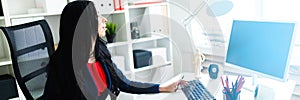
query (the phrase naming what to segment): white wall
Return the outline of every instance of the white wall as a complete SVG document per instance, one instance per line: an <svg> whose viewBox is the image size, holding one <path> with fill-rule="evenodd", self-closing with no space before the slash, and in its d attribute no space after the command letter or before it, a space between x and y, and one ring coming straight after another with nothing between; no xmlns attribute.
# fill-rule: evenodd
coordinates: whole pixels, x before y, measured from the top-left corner
<svg viewBox="0 0 300 100"><path fill-rule="evenodd" d="M170 12L171 22L170 20L171 28L171 38L173 42L173 57L174 62L173 66L175 67L175 73L177 73L183 71L192 71L192 50L192 45L189 40L190 40L190 36L189 38L188 34L183 25L183 21L188 15L190 7L189 9L190 4L189 4L188 0L170 0ZM195 0L190 0L192 1L197 1Z"/></svg>

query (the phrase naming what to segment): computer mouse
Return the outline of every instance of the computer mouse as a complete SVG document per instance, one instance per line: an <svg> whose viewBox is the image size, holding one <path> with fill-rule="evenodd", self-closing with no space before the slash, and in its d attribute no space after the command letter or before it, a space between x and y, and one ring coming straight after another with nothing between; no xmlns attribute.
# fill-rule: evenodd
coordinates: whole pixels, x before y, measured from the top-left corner
<svg viewBox="0 0 300 100"><path fill-rule="evenodd" d="M219 69L217 64L210 64L208 69L209 75L211 79L217 79L218 77L218 75Z"/></svg>

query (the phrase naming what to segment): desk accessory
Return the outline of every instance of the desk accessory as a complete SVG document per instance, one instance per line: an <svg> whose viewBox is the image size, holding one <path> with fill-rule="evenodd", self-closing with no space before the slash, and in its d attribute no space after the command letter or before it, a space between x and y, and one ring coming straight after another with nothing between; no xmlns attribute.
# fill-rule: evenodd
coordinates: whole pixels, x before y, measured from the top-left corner
<svg viewBox="0 0 300 100"><path fill-rule="evenodd" d="M140 30L139 30L137 22L132 22L130 23L131 31L131 38L134 39L139 39L140 37Z"/></svg>
<svg viewBox="0 0 300 100"><path fill-rule="evenodd" d="M225 81L222 76L221 78L222 86L224 87L223 92L222 90L224 100L238 100L240 99L240 95L239 97L242 88L245 82L245 81L244 77L239 75L235 81L231 82L231 86L230 88L230 83L227 75Z"/></svg>
<svg viewBox="0 0 300 100"><path fill-rule="evenodd" d="M216 64L210 64L208 69L209 75L211 79L217 79L219 71L218 65Z"/></svg>
<svg viewBox="0 0 300 100"><path fill-rule="evenodd" d="M199 78L197 79L201 78L201 73L203 69L202 64L205 60L206 59L204 55L204 53L203 55L198 47L196 50L196 52L197 52L195 57L195 61L196 65L195 68L196 78Z"/></svg>

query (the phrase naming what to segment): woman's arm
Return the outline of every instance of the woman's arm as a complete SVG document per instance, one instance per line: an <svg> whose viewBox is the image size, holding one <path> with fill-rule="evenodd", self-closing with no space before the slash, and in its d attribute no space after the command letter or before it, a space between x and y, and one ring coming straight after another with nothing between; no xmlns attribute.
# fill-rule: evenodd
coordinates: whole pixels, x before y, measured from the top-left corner
<svg viewBox="0 0 300 100"><path fill-rule="evenodd" d="M168 92L174 92L179 84L180 83L184 83L185 86L186 84L186 82L182 80L180 80L171 84L164 86L160 86L160 84L149 83L145 83L133 81L127 79L121 71L117 68L115 64L113 64L113 65L116 70L117 76L118 74L119 86L120 90L124 92L130 93L141 94L151 93Z"/></svg>

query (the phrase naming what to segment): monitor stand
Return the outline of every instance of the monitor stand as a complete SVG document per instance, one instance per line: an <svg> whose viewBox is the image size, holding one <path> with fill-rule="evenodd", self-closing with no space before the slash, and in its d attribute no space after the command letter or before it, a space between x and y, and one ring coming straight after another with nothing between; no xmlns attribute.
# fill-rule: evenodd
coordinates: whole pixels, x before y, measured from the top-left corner
<svg viewBox="0 0 300 100"><path fill-rule="evenodd" d="M254 93L253 98L254 96L255 100L289 100L291 97L294 89L296 85L296 82L293 80L289 80L285 82L281 82L281 81L274 80L267 78L259 78L256 76L252 76L254 77L249 77L245 78L246 83L244 84L243 89Z"/></svg>

